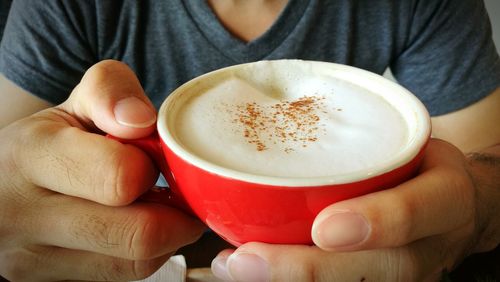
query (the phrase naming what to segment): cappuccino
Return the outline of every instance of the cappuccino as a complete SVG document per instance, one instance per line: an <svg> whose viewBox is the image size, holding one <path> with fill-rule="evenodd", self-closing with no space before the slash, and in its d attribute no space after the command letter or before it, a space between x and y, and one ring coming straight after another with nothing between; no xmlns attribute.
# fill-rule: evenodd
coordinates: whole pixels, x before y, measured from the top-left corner
<svg viewBox="0 0 500 282"><path fill-rule="evenodd" d="M171 131L174 137L183 148L201 159L225 168L251 174L276 177L320 177L346 174L379 167L403 150L409 141L408 126L402 112L381 95L333 73L322 72L306 67L295 68L288 64L265 64L247 69L239 69L212 79L202 87L198 86L176 102L175 116Z"/></svg>

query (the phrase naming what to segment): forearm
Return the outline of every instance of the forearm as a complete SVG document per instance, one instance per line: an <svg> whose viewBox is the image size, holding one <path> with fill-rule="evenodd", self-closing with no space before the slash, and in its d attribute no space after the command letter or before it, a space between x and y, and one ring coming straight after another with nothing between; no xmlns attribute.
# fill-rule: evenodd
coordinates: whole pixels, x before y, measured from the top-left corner
<svg viewBox="0 0 500 282"><path fill-rule="evenodd" d="M500 152L500 144L479 151L467 154L467 159L469 163L469 171L473 182L476 187L477 219L478 241L475 250L476 252L489 251L497 247L500 243Z"/></svg>
<svg viewBox="0 0 500 282"><path fill-rule="evenodd" d="M17 120L49 107L53 105L27 92L16 85L0 74L0 101L3 101L0 104L0 129Z"/></svg>

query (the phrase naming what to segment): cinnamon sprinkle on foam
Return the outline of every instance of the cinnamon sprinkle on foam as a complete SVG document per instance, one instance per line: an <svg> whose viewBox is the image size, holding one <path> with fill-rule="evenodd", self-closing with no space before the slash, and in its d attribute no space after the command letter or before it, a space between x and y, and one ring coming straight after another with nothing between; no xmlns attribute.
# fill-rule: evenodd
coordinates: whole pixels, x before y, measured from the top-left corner
<svg viewBox="0 0 500 282"><path fill-rule="evenodd" d="M263 105L255 103L247 103L235 106L234 111L230 110L235 116L232 120L233 123L238 123L243 127L242 134L249 144L255 145L257 151L263 151L269 148L273 144L275 145L280 143L284 145L283 151L287 153L293 152L294 148L303 147L307 147L309 143L316 142L320 134L324 132L324 124L320 123L322 118L317 113L326 113L325 97L316 96L305 96L296 100L290 101L281 101L277 103L269 105Z"/></svg>

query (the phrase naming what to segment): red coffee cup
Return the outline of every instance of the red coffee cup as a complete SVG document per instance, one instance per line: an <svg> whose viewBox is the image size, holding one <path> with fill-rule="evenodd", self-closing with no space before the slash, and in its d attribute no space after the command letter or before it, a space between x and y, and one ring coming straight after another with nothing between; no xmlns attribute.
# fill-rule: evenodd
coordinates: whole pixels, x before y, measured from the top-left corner
<svg viewBox="0 0 500 282"><path fill-rule="evenodd" d="M425 108L419 100L404 88L378 75L353 67L331 63L293 60L276 60L237 65L217 70L193 79L176 89L163 103L158 113L157 133L145 139L119 141L136 145L143 149L155 160L170 186L169 189L147 193L146 199L176 206L195 215L220 236L236 246L252 241L282 244L312 244L311 227L316 215L324 208L336 202L395 186L414 176L422 160L425 148L430 136L430 118ZM380 97L392 105L402 116L407 127L407 141L396 153L382 160L378 161L376 165L337 175L333 174L314 177L273 176L251 173L223 166L199 156L189 149L179 139L175 130L179 110L191 96L198 95L224 79L235 76L246 79L258 79L260 83L272 83L261 73L270 72L274 78L297 68L313 76L332 77L343 83L352 84Z"/></svg>

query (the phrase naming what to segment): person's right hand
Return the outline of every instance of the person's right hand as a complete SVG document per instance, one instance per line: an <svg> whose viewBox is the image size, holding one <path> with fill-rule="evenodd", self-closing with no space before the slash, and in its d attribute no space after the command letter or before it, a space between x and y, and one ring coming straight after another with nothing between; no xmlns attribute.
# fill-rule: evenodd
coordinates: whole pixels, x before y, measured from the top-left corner
<svg viewBox="0 0 500 282"><path fill-rule="evenodd" d="M135 280L149 276L165 262L179 247L194 242L202 233L204 226L198 221L174 208L135 200L154 185L158 172L146 154L132 145L125 145L96 133L104 132L123 138L135 138L147 136L153 131L156 117L155 110L145 95L136 77L128 67L116 61L103 61L89 69L68 100L62 104L13 123L0 131L0 275L12 281L99 280Z"/></svg>

